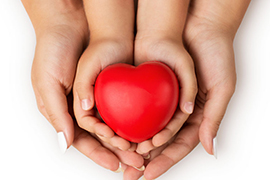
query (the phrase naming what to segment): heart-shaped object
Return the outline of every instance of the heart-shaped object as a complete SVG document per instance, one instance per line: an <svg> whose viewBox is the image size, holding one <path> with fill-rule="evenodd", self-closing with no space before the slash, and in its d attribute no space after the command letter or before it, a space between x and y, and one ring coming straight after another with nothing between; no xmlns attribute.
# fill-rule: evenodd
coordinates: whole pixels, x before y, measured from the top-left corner
<svg viewBox="0 0 270 180"><path fill-rule="evenodd" d="M179 95L179 88L178 81L173 71L168 66L161 62L155 61L150 61L142 64L137 67L127 64L116 64L106 67L97 77L95 85L95 98L96 106L102 118L106 124L120 136L129 141L139 143L152 137L166 126L172 117L177 107Z"/></svg>

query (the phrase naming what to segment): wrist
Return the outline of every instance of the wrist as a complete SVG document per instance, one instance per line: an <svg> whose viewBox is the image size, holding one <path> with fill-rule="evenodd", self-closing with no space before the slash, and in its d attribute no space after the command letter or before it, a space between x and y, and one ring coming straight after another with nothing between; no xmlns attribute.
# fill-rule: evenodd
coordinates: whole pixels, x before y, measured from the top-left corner
<svg viewBox="0 0 270 180"><path fill-rule="evenodd" d="M73 29L76 33L76 31L84 35L88 35L87 21L85 16L82 2L75 0L48 0L44 1L34 0L21 0L30 18L34 28L37 36L41 36L44 34L51 33L51 31L56 31L59 29ZM76 24L76 26L73 25Z"/></svg>
<svg viewBox="0 0 270 180"><path fill-rule="evenodd" d="M110 52L115 55L116 54L120 53L121 55L121 56L130 58L133 57L134 43L134 42L135 41L126 39L115 37L110 37L105 36L101 37L94 37L92 38L90 37L89 49L93 49L93 47L98 47L104 50L104 52Z"/></svg>
<svg viewBox="0 0 270 180"><path fill-rule="evenodd" d="M190 15L196 17L200 21L206 23L210 27L215 30L219 31L232 37L234 37L238 29L244 15L249 4L250 0L229 1L227 0L200 0L202 1L198 1L191 3L190 7L189 12Z"/></svg>
<svg viewBox="0 0 270 180"><path fill-rule="evenodd" d="M93 33L90 29L90 42L94 43L109 42L117 42L118 44L122 44L129 47L131 44L133 47L134 41L134 34L125 35L118 33L110 33L112 32L106 33Z"/></svg>
<svg viewBox="0 0 270 180"><path fill-rule="evenodd" d="M93 41L116 41L125 43L129 42L133 42L134 40L134 32L132 31L122 29L117 30L112 28L106 28L108 29L101 28L101 30L97 29L90 28L90 40Z"/></svg>
<svg viewBox="0 0 270 180"><path fill-rule="evenodd" d="M152 37L164 39L168 38L180 40L182 39L183 30L185 25L189 1L185 0L165 0L145 1L141 0L143 1L139 1L137 17L137 31L139 35L136 37Z"/></svg>
<svg viewBox="0 0 270 180"><path fill-rule="evenodd" d="M147 44L154 44L166 42L174 43L179 45L183 47L184 47L182 38L182 34L175 33L175 34L171 32L167 31L157 30L153 31L148 31L138 32L135 38L135 40L136 44L140 43Z"/></svg>

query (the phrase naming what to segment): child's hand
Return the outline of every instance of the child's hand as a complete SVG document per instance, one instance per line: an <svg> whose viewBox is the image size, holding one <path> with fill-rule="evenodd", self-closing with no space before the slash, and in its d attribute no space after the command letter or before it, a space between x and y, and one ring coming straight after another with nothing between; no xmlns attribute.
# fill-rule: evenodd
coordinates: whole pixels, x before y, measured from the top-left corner
<svg viewBox="0 0 270 180"><path fill-rule="evenodd" d="M116 41L108 39L96 40L98 41L91 40L89 45L83 54L78 64L76 76L74 84L74 110L77 121L80 127L92 133L95 133L98 137L106 142L118 147L121 149L126 150L130 148L130 143L126 140L115 135L115 133L103 122L97 118L96 110L94 110L94 87L95 81L100 71L110 64L121 63L127 63L131 64L133 61L133 43L125 44L123 40Z"/></svg>
<svg viewBox="0 0 270 180"><path fill-rule="evenodd" d="M115 171L119 168L119 162L122 162L122 168L133 167L142 167L144 162L142 157L134 152L122 151L103 142L99 142L95 136L80 128L74 121L74 117L72 111L72 97L70 93L72 88L78 60L85 47L88 43L89 33L83 5L81 0L73 0L68 3L64 0L62 1L48 0L44 1L30 0L22 0L35 29L37 41L36 50L32 70L32 82L39 110L53 126L57 132L63 133L66 142L62 142L61 150L64 151L72 144L73 146L95 162L105 168Z"/></svg>
<svg viewBox="0 0 270 180"><path fill-rule="evenodd" d="M126 140L115 135L113 131L104 123L97 118L94 108L94 87L95 81L99 73L108 65L118 63L126 63L133 64L133 52L134 30L134 1L118 0L109 1L105 0L100 0L98 1L85 1L84 3L90 31L90 43L80 59L77 69L76 77L74 83L74 109L76 118L80 127L88 131L96 134L101 139L110 144L123 150L131 149L131 144ZM133 150L137 147L132 146Z"/></svg>
<svg viewBox="0 0 270 180"><path fill-rule="evenodd" d="M250 1L226 1L223 0L219 1L215 0L211 1L207 0L196 1L194 0L191 4L184 33L184 39L195 63L199 91L196 100L195 108L193 113L186 122L184 127L166 144L150 152L151 157L148 162L144 175L146 179L154 179L161 175L171 167L186 156L200 141L208 153L216 155L216 147L213 146L213 138L215 137L225 111L231 97L234 91L236 79L234 60L233 43L234 36L239 26ZM232 17L227 16L230 10Z"/></svg>
<svg viewBox="0 0 270 180"><path fill-rule="evenodd" d="M139 1L138 7L137 24L137 33L135 43L135 64L137 65L145 61L154 60L162 61L163 62L172 68L179 80L180 90L180 98L179 105L174 116L167 126L150 140L145 141L139 144L137 150L138 153L146 155L151 150L156 147L160 146L165 143L176 134L188 117L193 111L195 98L197 93L197 84L193 62L187 51L185 49L182 40L182 36L188 5L188 1L170 0L167 1L159 0L157 1Z"/></svg>

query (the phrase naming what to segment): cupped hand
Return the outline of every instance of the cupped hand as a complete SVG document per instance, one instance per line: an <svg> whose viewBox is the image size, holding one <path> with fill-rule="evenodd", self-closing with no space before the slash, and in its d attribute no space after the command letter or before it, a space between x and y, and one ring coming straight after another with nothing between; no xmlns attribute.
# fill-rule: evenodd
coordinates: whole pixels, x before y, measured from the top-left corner
<svg viewBox="0 0 270 180"><path fill-rule="evenodd" d="M147 163L144 173L145 178L148 180L154 179L161 175L182 159L195 148L200 141L208 153L217 155L213 146L213 140L216 136L218 128L230 99L234 91L235 83L234 59L233 56L232 42L230 38L226 39L223 34L221 37L218 32L214 31L209 32L207 31L196 35L193 40L188 46L195 63L199 91L196 98L194 111L188 118L188 119L177 134L165 144L160 147L153 149L150 153L150 158Z"/></svg>
<svg viewBox="0 0 270 180"><path fill-rule="evenodd" d="M134 1L128 1L119 0L109 1L105 0L93 1L84 0L85 11L90 32L90 43L80 59L78 64L77 69L73 92L74 96L74 109L76 118L80 127L88 131L96 134L99 138L108 143L123 150L134 149L130 142L116 135L111 128L97 118L94 106L95 102L94 97L94 87L95 81L99 73L106 67L112 64L119 63L124 63L133 64L133 52L134 30L134 19L135 14L134 9Z"/></svg>
<svg viewBox="0 0 270 180"><path fill-rule="evenodd" d="M199 90L197 97L197 104L203 108L203 116L199 131L199 137L203 146L208 153L216 156L215 147L213 146L216 135L230 100L235 90L236 80L236 76L233 45L234 36L237 29L228 28L229 26L221 22L225 22L215 16L215 14L208 13L200 13L200 9L194 1L190 8L184 35L186 46L194 61L197 77ZM237 27L237 23L233 26ZM223 19L227 17L222 17Z"/></svg>
<svg viewBox="0 0 270 180"><path fill-rule="evenodd" d="M192 59L184 48L181 41L173 40L166 38L161 39L157 38L142 37L138 34L135 41L135 64L137 65L142 63L146 61L156 60L161 61L168 65L174 71L176 75L179 80L180 88L180 97L179 106L176 110L174 115L166 127L158 133L151 139L143 142L139 144L137 148L137 152L145 155L154 148L162 145L174 136L184 123L187 119L189 115L193 110L194 103L192 99L195 98L197 91L197 86L193 63Z"/></svg>
<svg viewBox="0 0 270 180"><path fill-rule="evenodd" d="M77 121L80 127L92 133L94 133L102 140L110 144L123 150L127 150L132 147L131 143L115 134L113 130L98 118L97 112L94 106L94 87L95 81L99 73L106 67L112 64L119 63L126 63L133 64L133 44L131 40L129 43L124 43L126 40L102 39L96 40L91 40L89 45L83 54L78 64L76 76L74 83L74 110Z"/></svg>
<svg viewBox="0 0 270 180"><path fill-rule="evenodd" d="M135 39L134 57L135 65L138 65L146 61L157 60L165 63L173 70L179 82L179 106L171 120L164 129L159 132L151 139L143 142L138 145L137 152L147 157L149 151L165 143L174 136L181 127L191 113L193 112L195 99L197 92L197 84L193 61L183 45L183 40L182 35L185 24L189 1L179 0L180 1L171 0L165 1L159 0L158 2L154 1L138 1L137 24L137 33Z"/></svg>
<svg viewBox="0 0 270 180"><path fill-rule="evenodd" d="M53 126L59 134L62 140L61 150L64 151L72 144L74 136L74 129L73 120L68 111L67 96L71 91L73 84L77 63L80 56L87 44L89 35L87 23L83 8L82 2L77 0L71 1L68 4L63 1L32 1L24 0L23 3L28 13L34 27L37 41L35 55L32 67L32 71L31 75L33 88L36 96L37 104L41 113L44 115Z"/></svg>
<svg viewBox="0 0 270 180"><path fill-rule="evenodd" d="M95 162L105 168L114 171L119 170L119 162L122 162L122 169L128 166L135 167L142 167L144 162L142 157L134 152L129 151L125 152L111 146L103 142L95 136L80 128L74 122L73 107L73 98L71 94L78 60L88 43L89 35L88 27L83 7L82 0L64 1L35 1L22 0L35 29L37 41L35 55L32 68L32 82L39 110L53 126L57 132L64 135L64 143L61 143L61 149L63 152L71 145L72 145Z"/></svg>
<svg viewBox="0 0 270 180"><path fill-rule="evenodd" d="M177 134L167 143L162 146L151 151L150 156L151 157L146 167L144 174L145 178L149 180L157 178L182 159L195 148L200 141L209 154L216 155L216 150L213 144L213 139L216 137L219 126L224 115L228 104L234 92L236 80L236 75L235 71L233 45L233 34L226 31L218 24L205 17L194 16L191 9L187 19L184 35L186 46L194 61L199 90L196 98L194 111Z"/></svg>

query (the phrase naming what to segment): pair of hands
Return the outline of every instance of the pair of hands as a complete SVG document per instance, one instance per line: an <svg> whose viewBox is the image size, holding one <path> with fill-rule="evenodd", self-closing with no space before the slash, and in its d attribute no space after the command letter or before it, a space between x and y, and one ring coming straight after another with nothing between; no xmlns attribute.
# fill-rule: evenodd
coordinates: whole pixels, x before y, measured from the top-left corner
<svg viewBox="0 0 270 180"><path fill-rule="evenodd" d="M133 55L133 43L111 39L91 39L89 44L89 28L82 1L76 0L66 2L58 1L52 7L49 1L43 2L22 0L24 5L30 17L36 31L37 41L36 51L32 71L32 80L39 110L51 123L58 132L63 132L68 146L72 145L88 157L103 167L114 171L118 169L121 161L125 179L138 179L143 173L147 180L155 178L162 174L188 154L200 141L208 153L213 154L213 141L229 101L234 91L236 78L234 65L233 46L233 38L240 23L248 4L236 10L242 9L242 16L236 16L241 19L233 21L232 25L226 21L224 16L218 14L215 9L226 11L224 5L216 1L214 7L206 7L210 2L192 0L183 31L183 37L171 39L166 36L158 37L146 32L152 31L140 31L141 27L139 25L135 41L135 50ZM198 88L198 93L195 100L193 113L188 117L181 100L180 107L167 127L153 138L136 146L113 134L110 129L99 121L93 108L95 102L91 101L81 103L83 99L93 100L92 92L84 91L86 84L88 89L93 90L94 81L99 72L109 64L121 62L132 63L133 56L137 65L146 60L161 60L170 66L180 79L184 71L183 67L193 67L190 54L195 65ZM72 105L73 105L71 93L73 86L75 80L74 94L74 108L78 124L73 121ZM196 87L188 98L193 102L196 94ZM188 55L180 41L183 40L189 52ZM150 159L145 160L139 153L145 156L150 152ZM136 170L144 165L147 165L144 172ZM183 65L180 57L185 57L187 65ZM77 78L84 76L87 83ZM137 19L141 13L139 8ZM129 149L128 151L121 151L118 147L124 150ZM195 73L189 70L191 75ZM183 94L181 89L181 98ZM77 74L75 79L76 70Z"/></svg>

